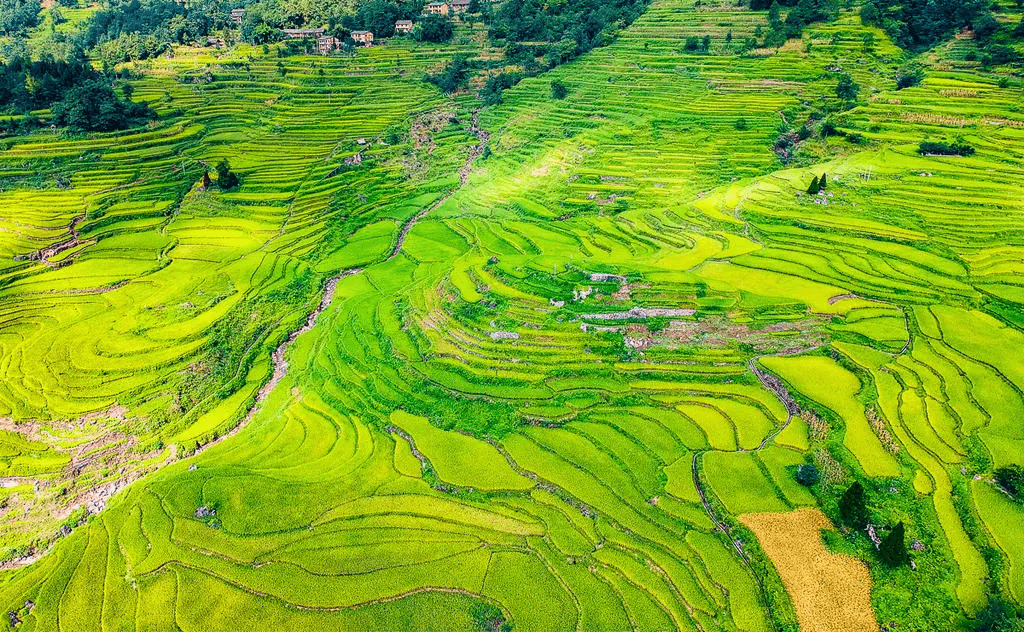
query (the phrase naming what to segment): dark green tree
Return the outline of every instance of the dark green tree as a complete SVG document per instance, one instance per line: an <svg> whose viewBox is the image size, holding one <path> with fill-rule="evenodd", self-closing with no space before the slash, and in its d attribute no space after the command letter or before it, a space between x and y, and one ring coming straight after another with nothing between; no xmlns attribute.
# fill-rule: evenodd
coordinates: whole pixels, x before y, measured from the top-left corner
<svg viewBox="0 0 1024 632"><path fill-rule="evenodd" d="M418 23L413 31L413 38L419 41L435 43L443 43L450 40L454 32L454 28L450 20L444 17L432 15L424 18Z"/></svg>
<svg viewBox="0 0 1024 632"><path fill-rule="evenodd" d="M391 37L394 33L394 25L401 13L399 7L384 0L370 0L359 8L358 16L363 25L364 29L371 31L378 37Z"/></svg>
<svg viewBox="0 0 1024 632"><path fill-rule="evenodd" d="M823 173L819 180L819 187L823 190L827 188L828 178L827 173Z"/></svg>
<svg viewBox="0 0 1024 632"><path fill-rule="evenodd" d="M905 529L902 521L895 526L887 536L883 539L879 548L879 554L883 562L892 567L897 567L909 562L909 557L905 543Z"/></svg>
<svg viewBox="0 0 1024 632"><path fill-rule="evenodd" d="M845 73L840 77L835 90L836 96L846 103L851 103L855 102L860 92L861 88L853 79L849 74Z"/></svg>
<svg viewBox="0 0 1024 632"><path fill-rule="evenodd" d="M550 83L551 91L551 95L553 99L560 100L566 98L567 94L567 88L564 83L559 80L555 80Z"/></svg>
<svg viewBox="0 0 1024 632"><path fill-rule="evenodd" d="M1017 608L1010 602L1001 596L990 596L987 605L978 613L975 630L979 632L1024 632L1024 623Z"/></svg>
<svg viewBox="0 0 1024 632"><path fill-rule="evenodd" d="M868 2L861 7L860 14L861 21L863 25L871 25L877 23L879 16L878 10L873 3Z"/></svg>
<svg viewBox="0 0 1024 632"><path fill-rule="evenodd" d="M39 23L39 15L41 8L41 3L30 0L0 0L0 35L15 35L25 33Z"/></svg>
<svg viewBox="0 0 1024 632"><path fill-rule="evenodd" d="M801 464L797 469L796 476L796 480L802 485L810 487L818 483L820 479L820 473L817 467L812 464Z"/></svg>
<svg viewBox="0 0 1024 632"><path fill-rule="evenodd" d="M155 118L156 114L145 102L136 104L131 102L126 103L119 100L108 82L98 78L88 80L67 90L62 99L51 106L54 124L60 127L67 127L83 131L108 131L126 129L138 119Z"/></svg>
<svg viewBox="0 0 1024 632"><path fill-rule="evenodd" d="M1007 492L1018 502L1024 502L1024 467L1017 465L1011 465L996 469L994 475L995 480L998 485Z"/></svg>
<svg viewBox="0 0 1024 632"><path fill-rule="evenodd" d="M451 93L467 85L470 74L470 70L468 60L468 55L462 54L456 54L442 72L435 75L428 75L427 80L436 85L445 93Z"/></svg>
<svg viewBox="0 0 1024 632"><path fill-rule="evenodd" d="M767 18L772 29L776 29L782 26L781 13L781 8L777 0L772 2L769 8Z"/></svg>
<svg viewBox="0 0 1024 632"><path fill-rule="evenodd" d="M812 195L817 195L820 191L820 186L818 178L815 176L812 181L807 190L807 194L808 193Z"/></svg>
<svg viewBox="0 0 1024 632"><path fill-rule="evenodd" d="M839 503L839 511L842 522L849 527L857 529L861 529L865 528L868 522L867 500L865 490L859 481L852 484L841 497Z"/></svg>
<svg viewBox="0 0 1024 632"><path fill-rule="evenodd" d="M224 190L228 190L233 189L239 186L239 177L231 169L229 161L226 158L219 161L216 166L217 179L217 183L220 188Z"/></svg>

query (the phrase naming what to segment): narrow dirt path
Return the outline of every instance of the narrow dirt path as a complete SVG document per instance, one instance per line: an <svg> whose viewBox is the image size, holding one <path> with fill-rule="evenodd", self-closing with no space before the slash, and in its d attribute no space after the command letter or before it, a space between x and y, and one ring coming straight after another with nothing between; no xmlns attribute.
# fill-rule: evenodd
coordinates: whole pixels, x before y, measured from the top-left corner
<svg viewBox="0 0 1024 632"><path fill-rule="evenodd" d="M197 449L194 454L198 454L238 433L244 426L248 424L259 410L261 405L287 374L289 366L285 356L288 349L300 335L309 331L313 328L320 314L330 306L333 300L337 284L342 279L362 272L362 268L346 269L326 282L320 304L308 315L304 324L299 328L291 332L288 336L275 350L272 354L273 373L270 379L260 388L252 405L241 422L230 431Z"/></svg>
<svg viewBox="0 0 1024 632"><path fill-rule="evenodd" d="M288 366L285 356L288 349L300 335L313 329L319 315L331 305L337 284L341 279L363 272L359 267L343 271L326 282L321 302L308 316L303 326L291 332L272 354L273 372L271 378L260 388L254 401L242 421L229 432L197 449L195 453L198 454L236 434L250 421L260 409L261 405L287 374ZM406 236L416 222L432 210L441 205L465 185L468 180L472 164L483 152L490 137L489 133L478 128L478 110L472 114L471 132L477 137L478 141L459 170L459 186L419 213L407 222L403 227L398 240L387 260L394 258L401 249Z"/></svg>
<svg viewBox="0 0 1024 632"><path fill-rule="evenodd" d="M395 245L387 258L389 260L395 258L401 250L408 234L418 221L450 199L453 195L464 187L468 180L473 162L482 155L490 138L490 133L479 128L478 119L479 110L475 110L472 115L470 131L477 137L478 144L474 146L469 155L459 170L459 185L447 193L431 205L425 208L409 220L403 225Z"/></svg>
<svg viewBox="0 0 1024 632"><path fill-rule="evenodd" d="M810 349L801 349L793 351L754 357L749 360L748 367L766 389L772 392L786 408L787 416L785 422L764 438L758 447L750 450L738 448L737 453L752 453L762 450L776 437L789 426L794 416L798 415L800 410L780 378L757 367L757 361L764 357L794 355L811 351L814 347ZM730 527L716 515L709 501L699 474L699 459L707 450L694 453L691 466L693 481L706 514L718 530L729 537ZM753 567L752 563L740 540L730 537L731 543L743 563L757 583L760 589L760 598L767 612L769 606L767 598L767 593L762 580ZM772 628L778 630L774 620L769 618Z"/></svg>

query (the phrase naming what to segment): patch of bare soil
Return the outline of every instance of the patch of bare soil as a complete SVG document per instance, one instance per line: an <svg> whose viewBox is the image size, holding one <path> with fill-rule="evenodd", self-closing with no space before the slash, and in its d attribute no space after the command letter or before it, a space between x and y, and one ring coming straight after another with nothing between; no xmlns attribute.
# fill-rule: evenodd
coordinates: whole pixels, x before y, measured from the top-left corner
<svg viewBox="0 0 1024 632"><path fill-rule="evenodd" d="M434 136L444 130L456 116L453 110L442 109L428 112L417 117L410 127L410 137L416 150L427 147L428 153L432 153L436 148Z"/></svg>
<svg viewBox="0 0 1024 632"><path fill-rule="evenodd" d="M658 335L658 341L669 347L700 345L716 348L723 347L733 342L749 345L758 353L791 353L806 349L820 346L827 342L826 334L821 328L822 322L818 319L810 318L794 322L783 322L771 324L759 329L752 329L748 324L734 323L720 316L696 321L674 321Z"/></svg>

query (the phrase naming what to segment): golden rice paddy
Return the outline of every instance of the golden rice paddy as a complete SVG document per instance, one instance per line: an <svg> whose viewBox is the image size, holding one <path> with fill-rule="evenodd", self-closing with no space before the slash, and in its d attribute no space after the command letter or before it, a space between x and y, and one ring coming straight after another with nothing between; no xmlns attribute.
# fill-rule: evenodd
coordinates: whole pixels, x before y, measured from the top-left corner
<svg viewBox="0 0 1024 632"><path fill-rule="evenodd" d="M763 549L775 566L794 604L801 630L805 632L867 632L879 629L870 601L871 583L870 572L860 560L828 552L820 536L820 530L834 528L828 518L819 509L805 508L787 513L745 514L738 519L755 533Z"/></svg>

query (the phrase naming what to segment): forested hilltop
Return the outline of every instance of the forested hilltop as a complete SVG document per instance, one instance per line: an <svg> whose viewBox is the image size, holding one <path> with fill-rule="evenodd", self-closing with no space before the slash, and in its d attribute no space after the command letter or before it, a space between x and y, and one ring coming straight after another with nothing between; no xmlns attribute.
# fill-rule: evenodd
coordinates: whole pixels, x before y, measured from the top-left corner
<svg viewBox="0 0 1024 632"><path fill-rule="evenodd" d="M805 0L309 1L0 2L0 630L584 630L1021 632L1024 596L1024 200L1016 183L1024 169L1024 9L1014 0Z"/></svg>

